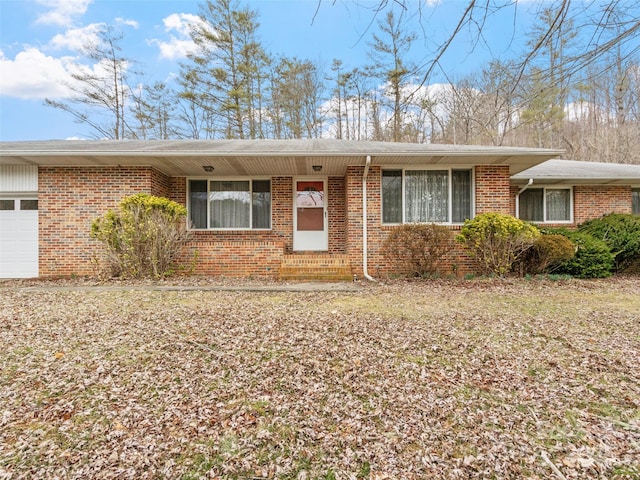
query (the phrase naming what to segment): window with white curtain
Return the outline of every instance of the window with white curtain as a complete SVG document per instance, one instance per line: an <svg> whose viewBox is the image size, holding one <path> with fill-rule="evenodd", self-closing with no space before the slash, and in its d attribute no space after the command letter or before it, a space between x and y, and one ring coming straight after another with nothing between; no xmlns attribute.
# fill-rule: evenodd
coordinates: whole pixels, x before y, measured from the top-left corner
<svg viewBox="0 0 640 480"><path fill-rule="evenodd" d="M518 196L518 217L523 220L542 223L547 222L565 223L572 221L572 193L571 188L527 188Z"/></svg>
<svg viewBox="0 0 640 480"><path fill-rule="evenodd" d="M635 188L633 189L632 190L632 210L633 214L638 215L640 215L640 188Z"/></svg>
<svg viewBox="0 0 640 480"><path fill-rule="evenodd" d="M271 187L270 180L244 180L189 180L189 218L194 229L271 229Z"/></svg>
<svg viewBox="0 0 640 480"><path fill-rule="evenodd" d="M462 223L472 215L472 175L469 169L417 170L409 169L405 170L382 170L382 220L384 224L417 223Z"/></svg>

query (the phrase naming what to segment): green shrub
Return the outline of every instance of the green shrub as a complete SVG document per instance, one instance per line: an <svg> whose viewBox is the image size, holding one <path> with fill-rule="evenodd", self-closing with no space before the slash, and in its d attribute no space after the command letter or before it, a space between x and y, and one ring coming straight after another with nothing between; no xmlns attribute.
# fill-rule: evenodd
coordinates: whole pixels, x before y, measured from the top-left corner
<svg viewBox="0 0 640 480"><path fill-rule="evenodd" d="M615 269L619 271L623 270L640 258L640 217L629 214L610 214L600 218L587 221L579 226L579 230L605 242L609 247L615 258Z"/></svg>
<svg viewBox="0 0 640 480"><path fill-rule="evenodd" d="M579 278L605 278L611 276L614 268L614 256L606 243L584 232L559 229L553 231L569 238L576 246L576 251L573 258L560 264L556 270L557 274L567 274Z"/></svg>
<svg viewBox="0 0 640 480"><path fill-rule="evenodd" d="M495 213L485 213L465 222L456 240L469 249L486 273L502 276L511 271L514 264L532 245L534 241L540 234L539 230L533 225L518 219L510 215Z"/></svg>
<svg viewBox="0 0 640 480"><path fill-rule="evenodd" d="M522 274L531 274L552 273L562 264L570 260L574 257L576 250L576 246L568 237L558 234L543 234L535 239L531 248L526 251L522 256L520 269Z"/></svg>
<svg viewBox="0 0 640 480"><path fill-rule="evenodd" d="M93 221L91 228L91 236L101 241L105 247L105 268L108 275L134 278L138 277L167 275L171 273L174 261L180 249L189 238L189 233L186 228L186 218L187 212L185 207L168 199L144 194L137 194L125 198L120 202L117 211L110 210L103 216Z"/></svg>
<svg viewBox="0 0 640 480"><path fill-rule="evenodd" d="M394 228L384 242L382 249L383 254L395 273L413 277L417 276L421 277L436 274L441 267L442 258L451 251L454 245L453 235L447 227L434 224L405 224Z"/></svg>

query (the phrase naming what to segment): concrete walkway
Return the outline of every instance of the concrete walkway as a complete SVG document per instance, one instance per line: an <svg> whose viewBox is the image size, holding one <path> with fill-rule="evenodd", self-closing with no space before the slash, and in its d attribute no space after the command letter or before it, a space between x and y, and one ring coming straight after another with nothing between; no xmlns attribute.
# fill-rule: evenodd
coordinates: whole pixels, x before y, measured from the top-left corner
<svg viewBox="0 0 640 480"><path fill-rule="evenodd" d="M0 292L9 290L25 292L36 292L53 291L68 292L83 291L87 292L96 291L221 291L270 292L355 292L361 289L359 282L306 282L284 283L243 283L226 285L218 284L170 285L146 284L117 285L109 284L60 284L44 282L26 282L22 284L18 281L0 282Z"/></svg>

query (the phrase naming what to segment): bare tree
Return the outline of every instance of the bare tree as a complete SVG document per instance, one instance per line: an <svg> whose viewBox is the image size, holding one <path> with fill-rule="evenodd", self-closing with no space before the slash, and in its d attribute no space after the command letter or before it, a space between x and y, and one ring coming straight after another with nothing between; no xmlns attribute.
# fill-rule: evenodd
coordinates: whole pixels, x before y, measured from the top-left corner
<svg viewBox="0 0 640 480"><path fill-rule="evenodd" d="M271 95L270 114L274 127L275 138L313 138L319 136L320 119L319 114L319 103L321 88L317 67L311 62L297 59L281 58L275 68L271 82Z"/></svg>
<svg viewBox="0 0 640 480"><path fill-rule="evenodd" d="M147 139L169 139L177 136L176 128L174 125L176 97L175 93L163 82L156 82L152 85L141 85L135 90L131 91L132 103L131 108L137 121L137 127L133 133L136 138Z"/></svg>
<svg viewBox="0 0 640 480"><path fill-rule="evenodd" d="M202 6L200 15L202 22L192 25L192 39L199 49L188 56L192 63L184 65L183 77L187 78L190 89L184 93L201 107L212 109L210 118L216 117L224 122L220 129L225 138L255 138L259 136L259 129L255 122L260 112L260 102L262 98L261 84L260 80L264 77L262 70L267 62L267 57L257 38L257 12L240 6L236 0L209 0Z"/></svg>
<svg viewBox="0 0 640 480"><path fill-rule="evenodd" d="M131 129L127 122L126 113L127 100L130 92L127 82L128 70L131 61L121 55L121 48L120 43L123 37L121 32L117 32L110 26L104 25L98 33L99 41L86 47L83 53L90 60L95 63L90 67L80 67L79 71L71 75L74 82L69 82L67 86L71 94L68 98L61 101L45 98L45 104L65 111L73 116L77 122L90 126L94 130L96 137L102 137L112 139L124 139Z"/></svg>
<svg viewBox="0 0 640 480"><path fill-rule="evenodd" d="M416 34L404 32L403 15L396 16L393 10L389 10L383 21L377 22L380 29L380 35L373 33L373 40L370 44L371 50L370 55L373 62L371 66L372 75L385 85L386 93L385 97L389 99L391 132L389 136L392 141L397 142L403 140L403 129L406 110L410 102L405 88L416 73L416 66L406 58L412 43L416 38Z"/></svg>
<svg viewBox="0 0 640 480"><path fill-rule="evenodd" d="M484 45L483 35L491 18L506 9L511 9L515 19L521 9L526 9L541 18L547 10L555 12L553 17L535 43L531 44L529 50L518 66L518 79L527 71L549 39L561 31L569 32L568 24L572 22L571 28L579 28L582 36L588 40L581 48L566 55L564 59L563 75L570 76L590 65L596 65L614 49L620 47L627 59L631 58L640 51L640 4L635 0L607 0L600 5L598 10L594 12L595 3L576 0L536 0L531 4L524 6L517 0L469 0L457 3L458 9L454 27L445 39L433 48L433 54L422 70L422 84L427 83L445 55L459 37L475 33L475 46ZM425 25L429 18L424 11L427 2L408 0L379 0L371 4L357 4L362 8L369 8L373 19L391 9L401 9L408 15L416 17ZM338 0L317 0L317 10L323 3L335 5Z"/></svg>

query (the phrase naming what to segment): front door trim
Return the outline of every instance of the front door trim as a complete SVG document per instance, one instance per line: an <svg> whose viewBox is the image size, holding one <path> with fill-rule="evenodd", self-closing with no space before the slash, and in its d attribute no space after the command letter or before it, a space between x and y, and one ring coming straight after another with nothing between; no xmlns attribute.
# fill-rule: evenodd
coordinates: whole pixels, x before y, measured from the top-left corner
<svg viewBox="0 0 640 480"><path fill-rule="evenodd" d="M327 190L327 177L295 177L293 183L293 251L328 251Z"/></svg>

